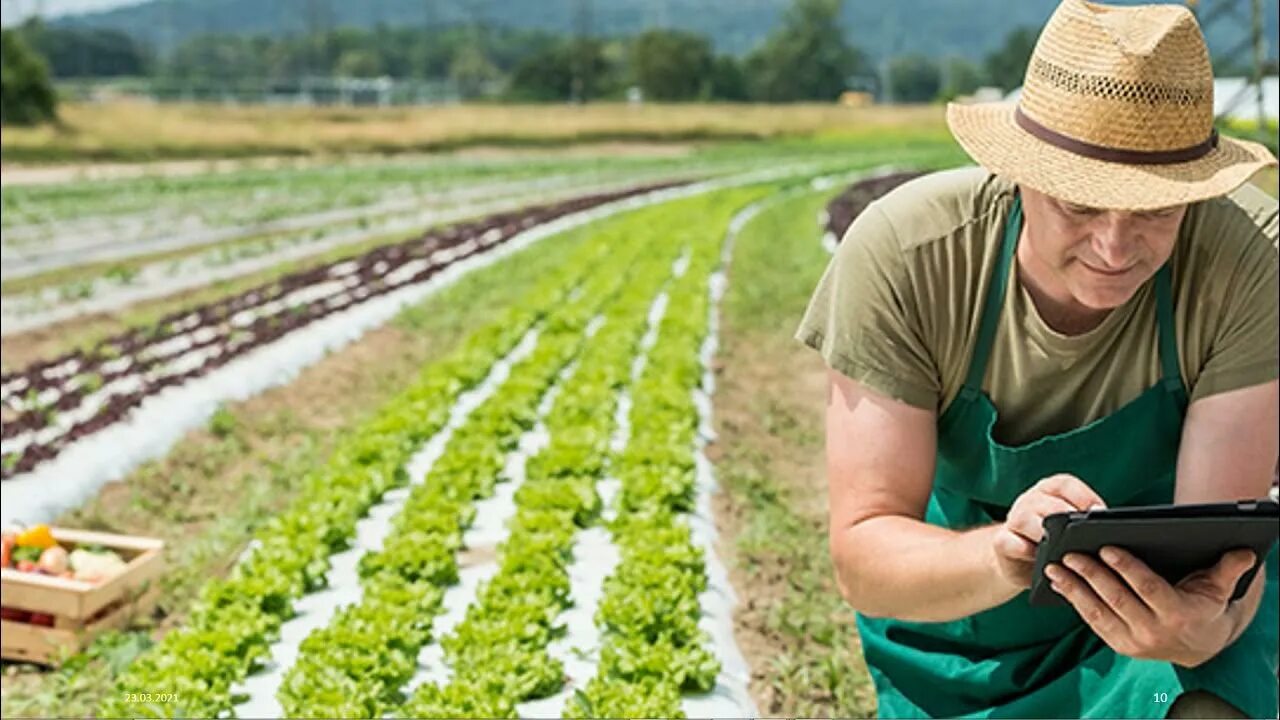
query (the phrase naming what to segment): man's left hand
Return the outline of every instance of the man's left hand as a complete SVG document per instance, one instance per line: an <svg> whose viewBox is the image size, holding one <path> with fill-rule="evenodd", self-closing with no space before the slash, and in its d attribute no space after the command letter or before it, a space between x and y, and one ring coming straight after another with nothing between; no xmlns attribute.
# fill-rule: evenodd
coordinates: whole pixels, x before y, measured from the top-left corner
<svg viewBox="0 0 1280 720"><path fill-rule="evenodd" d="M1195 667L1211 659L1237 637L1240 623L1249 621L1260 598L1262 572L1257 573L1247 594L1237 604L1229 601L1239 578L1254 565L1255 555L1248 549L1226 552L1214 567L1188 575L1174 587L1134 556L1116 547L1106 547L1100 551L1101 561L1079 553L1070 553L1062 559L1065 567L1054 564L1045 569L1053 589L1066 598L1092 630L1117 653L1136 658L1168 661L1186 667ZM1241 616L1242 604L1249 608L1246 616Z"/></svg>

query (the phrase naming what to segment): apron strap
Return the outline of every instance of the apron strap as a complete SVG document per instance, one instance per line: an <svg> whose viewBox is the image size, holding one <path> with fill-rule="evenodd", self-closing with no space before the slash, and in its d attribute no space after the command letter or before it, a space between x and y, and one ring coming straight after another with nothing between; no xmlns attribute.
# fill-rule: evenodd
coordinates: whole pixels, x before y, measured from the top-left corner
<svg viewBox="0 0 1280 720"><path fill-rule="evenodd" d="M1003 233L999 257L986 294L978 335L965 382L960 392L961 397L971 400L980 394L1003 300L1012 259L1022 224L1022 208L1020 195L1016 194Z"/></svg>
<svg viewBox="0 0 1280 720"><path fill-rule="evenodd" d="M1163 386L1171 393L1184 409L1188 403L1188 396L1182 380L1176 342L1176 325L1174 319L1171 284L1171 272L1168 260L1158 271L1155 278L1159 345L1159 353Z"/></svg>

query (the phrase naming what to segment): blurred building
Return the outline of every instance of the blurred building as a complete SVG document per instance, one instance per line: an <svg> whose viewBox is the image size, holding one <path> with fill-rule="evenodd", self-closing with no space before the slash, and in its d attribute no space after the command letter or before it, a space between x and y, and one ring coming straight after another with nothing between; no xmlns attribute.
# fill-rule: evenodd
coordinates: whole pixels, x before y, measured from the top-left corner
<svg viewBox="0 0 1280 720"><path fill-rule="evenodd" d="M874 104L874 95L870 92L864 91L850 90L842 93L839 98L839 102L842 106L849 107L866 107Z"/></svg>

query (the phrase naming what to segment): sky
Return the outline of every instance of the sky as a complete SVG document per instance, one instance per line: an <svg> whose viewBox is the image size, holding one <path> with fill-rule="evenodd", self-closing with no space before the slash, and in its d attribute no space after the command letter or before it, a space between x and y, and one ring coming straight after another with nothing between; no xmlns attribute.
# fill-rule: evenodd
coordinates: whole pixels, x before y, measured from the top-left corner
<svg viewBox="0 0 1280 720"><path fill-rule="evenodd" d="M140 2L142 0L0 0L0 14L4 27L19 23L37 11L46 17L106 9Z"/></svg>

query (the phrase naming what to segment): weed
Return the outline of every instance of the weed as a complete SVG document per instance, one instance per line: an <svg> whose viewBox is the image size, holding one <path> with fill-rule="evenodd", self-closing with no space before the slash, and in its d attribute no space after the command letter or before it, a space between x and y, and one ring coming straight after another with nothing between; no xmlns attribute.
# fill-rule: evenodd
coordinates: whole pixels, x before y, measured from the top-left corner
<svg viewBox="0 0 1280 720"><path fill-rule="evenodd" d="M214 436L220 439L226 439L234 436L238 427L238 423L235 415L224 406L219 406L212 415L208 423L208 429Z"/></svg>

